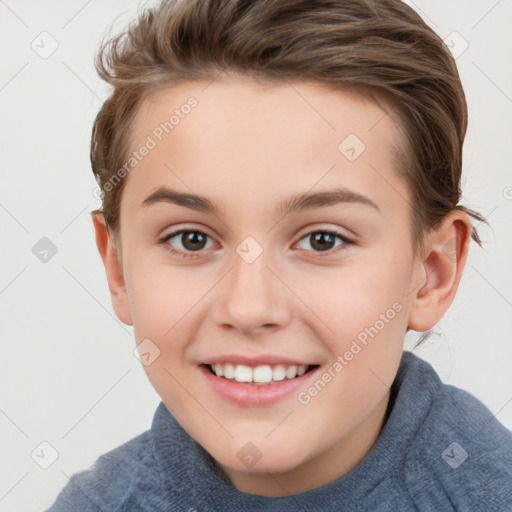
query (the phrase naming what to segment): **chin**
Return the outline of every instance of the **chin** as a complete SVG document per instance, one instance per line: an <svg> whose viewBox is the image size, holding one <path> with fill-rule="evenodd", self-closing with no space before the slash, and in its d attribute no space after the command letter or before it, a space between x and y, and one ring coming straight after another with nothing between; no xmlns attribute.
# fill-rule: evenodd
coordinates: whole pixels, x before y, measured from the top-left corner
<svg viewBox="0 0 512 512"><path fill-rule="evenodd" d="M216 446L214 450L209 450L205 447L216 461L229 471L233 471L242 472L248 474L256 474L279 473L291 471L301 465L304 461L304 447L300 445L295 446L290 446L288 450L283 451L283 441L272 446L267 442L266 446L262 446L262 443L257 443L246 442L233 445ZM301 457L298 456L299 452L299 446L301 447L300 453Z"/></svg>

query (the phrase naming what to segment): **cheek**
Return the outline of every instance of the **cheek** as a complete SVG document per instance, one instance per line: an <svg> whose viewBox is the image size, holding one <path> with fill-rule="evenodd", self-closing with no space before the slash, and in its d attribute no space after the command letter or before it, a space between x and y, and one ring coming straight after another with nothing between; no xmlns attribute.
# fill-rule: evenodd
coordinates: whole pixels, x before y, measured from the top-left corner
<svg viewBox="0 0 512 512"><path fill-rule="evenodd" d="M197 331L208 312L205 308L204 296L215 283L212 273L202 275L198 269L146 262L137 266L131 274L129 294L131 303L135 337L138 343L150 339L149 344L158 355L149 365L144 365L144 369L152 385L175 414L180 415L180 410L189 410L193 405L184 389L194 389L196 375L190 370L193 363L188 354L188 348L197 338ZM136 269L147 269L142 271Z"/></svg>
<svg viewBox="0 0 512 512"><path fill-rule="evenodd" d="M349 430L374 410L387 392L393 381L401 358L407 320L403 283L391 279L383 272L366 270L358 274L353 267L350 272L329 284L330 300L317 300L312 307L329 327L329 332L324 330L322 341L329 351L332 358L323 372L319 375L315 389L304 389L304 401L310 401L306 408L319 423L327 425L342 425ZM349 419L345 411L352 411Z"/></svg>
<svg viewBox="0 0 512 512"><path fill-rule="evenodd" d="M128 272L130 278L127 282L127 289L134 319L139 329L146 329L158 338L171 334L168 329L173 329L178 326L181 318L188 314L204 293L204 289L208 283L195 276L189 271L174 267L153 263L144 262L139 265L134 264ZM141 332L142 335L149 335L149 332Z"/></svg>
<svg viewBox="0 0 512 512"><path fill-rule="evenodd" d="M405 308L404 302L409 291L406 285L406 272L401 275L397 270L386 266L381 260L381 265L363 263L340 268L320 277L311 278L307 289L303 287L299 294L314 315L312 318L316 325L323 322L333 352L337 355L346 349L351 340L375 324L383 336L388 332L400 330L404 319L398 313ZM393 323L395 328L389 328Z"/></svg>
<svg viewBox="0 0 512 512"><path fill-rule="evenodd" d="M187 393L183 393L183 389L193 389L194 382L190 374L190 362L185 357L188 344L195 338L194 314L205 289L178 269L155 265L147 266L148 272L131 273L130 291L134 332L137 343L146 343L152 358L150 364L143 364L144 371L152 385L175 416L184 421L180 411L187 411L193 406Z"/></svg>
<svg viewBox="0 0 512 512"><path fill-rule="evenodd" d="M364 416L376 406L393 381L400 360L407 323L407 295L410 291L407 284L408 266L406 261L397 262L394 256L380 257L380 264L367 262L349 266L334 273L322 283L324 292L310 294L308 304L328 328L323 330L323 342L331 354L330 373L324 376L328 382L321 394L312 405L318 415L333 415L343 422L343 411L358 411L359 416ZM340 403L340 409L332 410L331 403Z"/></svg>

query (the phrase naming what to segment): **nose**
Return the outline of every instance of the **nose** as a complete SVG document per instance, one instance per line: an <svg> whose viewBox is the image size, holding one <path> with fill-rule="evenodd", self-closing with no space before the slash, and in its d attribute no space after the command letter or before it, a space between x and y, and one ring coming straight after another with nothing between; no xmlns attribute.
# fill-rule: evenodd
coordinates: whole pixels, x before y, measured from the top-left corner
<svg viewBox="0 0 512 512"><path fill-rule="evenodd" d="M261 331L273 330L285 327L290 321L290 291L278 274L271 262L267 259L264 251L256 260L249 263L235 252L233 259L233 264L229 273L219 284L212 314L216 324L225 329L237 330L245 335L254 335Z"/></svg>

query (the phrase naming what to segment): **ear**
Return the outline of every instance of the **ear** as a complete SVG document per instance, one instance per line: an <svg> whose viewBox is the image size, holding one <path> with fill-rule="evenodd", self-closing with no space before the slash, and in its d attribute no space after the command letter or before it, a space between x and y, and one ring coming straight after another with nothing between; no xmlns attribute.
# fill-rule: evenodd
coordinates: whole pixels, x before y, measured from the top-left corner
<svg viewBox="0 0 512 512"><path fill-rule="evenodd" d="M408 328L418 331L426 331L436 325L443 316L453 301L459 284L466 261L472 227L468 215L460 210L452 210L443 220L440 226L429 233L423 254L418 263L417 284L412 293L414 295L409 314Z"/></svg>
<svg viewBox="0 0 512 512"><path fill-rule="evenodd" d="M103 213L99 211L94 211L92 215L95 232L97 247L103 262L105 269L113 308L119 320L128 325L133 325L128 297L124 279L122 265L114 249L111 237L105 222Z"/></svg>

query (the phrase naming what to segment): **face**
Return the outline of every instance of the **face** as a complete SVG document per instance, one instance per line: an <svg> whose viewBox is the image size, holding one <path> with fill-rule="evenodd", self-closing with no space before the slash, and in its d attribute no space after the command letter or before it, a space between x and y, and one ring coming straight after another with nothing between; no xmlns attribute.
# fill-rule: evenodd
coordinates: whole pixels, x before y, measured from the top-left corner
<svg viewBox="0 0 512 512"><path fill-rule="evenodd" d="M354 467L368 452L383 426L389 393L401 357L413 290L421 280L420 267L412 252L409 190L396 173L396 126L378 105L345 92L327 90L310 81L283 85L260 84L233 76L207 83L193 82L155 93L143 103L133 124L131 149L145 154L129 174L122 194L120 220L122 267L128 307L123 317L133 324L137 343L145 342L153 361L144 368L154 388L184 429L214 457L237 488L258 494L275 495L300 492L335 479ZM172 125L163 125L177 109Z"/></svg>

